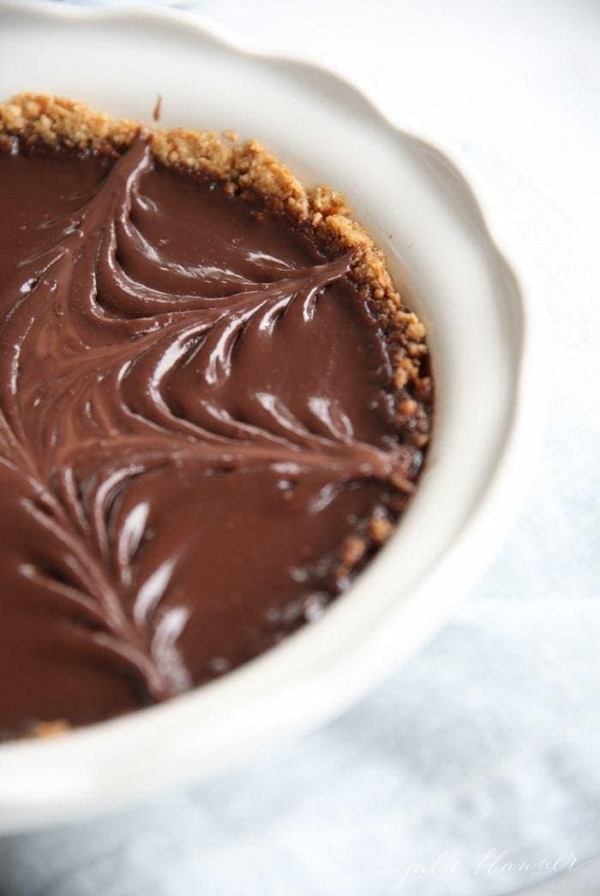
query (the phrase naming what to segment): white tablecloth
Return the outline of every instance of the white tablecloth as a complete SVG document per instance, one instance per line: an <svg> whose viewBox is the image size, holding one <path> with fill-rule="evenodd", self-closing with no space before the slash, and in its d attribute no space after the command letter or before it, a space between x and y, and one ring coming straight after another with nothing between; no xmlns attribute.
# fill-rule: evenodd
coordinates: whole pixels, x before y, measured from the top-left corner
<svg viewBox="0 0 600 896"><path fill-rule="evenodd" d="M600 851L600 728L598 724L600 616L599 486L600 482L600 269L597 245L600 223L600 4L593 0L397 0L344 0L262 1L209 0L186 4L274 50L307 56L333 67L367 89L398 123L440 134L483 174L538 273L554 343L555 374L546 439L536 478L513 531L495 563L440 634L388 682L329 726L235 771L108 819L0 840L0 889L8 896L374 896L497 896L577 865Z"/></svg>

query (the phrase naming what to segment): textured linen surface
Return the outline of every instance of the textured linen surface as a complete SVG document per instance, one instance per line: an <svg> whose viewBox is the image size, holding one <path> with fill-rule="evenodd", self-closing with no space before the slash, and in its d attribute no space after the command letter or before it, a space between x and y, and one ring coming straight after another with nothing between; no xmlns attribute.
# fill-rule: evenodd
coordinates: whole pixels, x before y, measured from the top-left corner
<svg viewBox="0 0 600 896"><path fill-rule="evenodd" d="M599 489L600 423L600 272L595 244L600 228L600 53L600 6L594 2L476 0L362 3L306 0L302 3L208 1L174 5L197 10L275 50L308 56L334 67L370 92L396 121L438 134L461 153L486 181L489 204L511 221L515 243L535 276L537 300L545 303L553 379L546 435L535 478L512 531L495 562L443 630L417 656L377 690L323 729L200 785L160 797L112 817L61 828L0 839L0 890L7 896L333 896L498 896L576 866L600 851L600 731L598 722L600 615Z"/></svg>

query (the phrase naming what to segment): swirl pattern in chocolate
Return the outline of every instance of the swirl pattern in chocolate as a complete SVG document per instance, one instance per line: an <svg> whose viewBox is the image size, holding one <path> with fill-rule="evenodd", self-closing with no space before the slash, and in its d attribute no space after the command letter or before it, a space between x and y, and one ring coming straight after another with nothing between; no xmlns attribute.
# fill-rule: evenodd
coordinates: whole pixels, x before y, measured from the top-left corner
<svg viewBox="0 0 600 896"><path fill-rule="evenodd" d="M142 132L119 157L54 149L29 150L17 140L0 157L0 551L0 604L3 620L0 651L0 731L9 736L24 733L41 720L63 719L78 726L174 696L252 658L321 610L349 581L375 548L411 492L423 455L400 425L388 343L365 294L351 278L352 252L327 252L310 232L271 212L256 200L228 195L217 180L173 171L157 163Z"/></svg>

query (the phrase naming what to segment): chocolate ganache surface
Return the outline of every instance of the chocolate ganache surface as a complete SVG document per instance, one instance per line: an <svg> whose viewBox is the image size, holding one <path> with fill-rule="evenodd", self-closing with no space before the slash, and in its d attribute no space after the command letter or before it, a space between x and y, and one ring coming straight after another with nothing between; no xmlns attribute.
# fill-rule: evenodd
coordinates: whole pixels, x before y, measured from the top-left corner
<svg viewBox="0 0 600 896"><path fill-rule="evenodd" d="M400 426L393 367L384 334L365 293L351 278L352 251L327 251L311 233L253 199L229 194L218 180L165 167L154 156L142 130L121 153L85 153L12 141L0 153L0 681L0 737L29 733L39 721L61 720L79 726L174 696L243 663L322 610L345 587L383 539L405 503L424 456Z"/></svg>

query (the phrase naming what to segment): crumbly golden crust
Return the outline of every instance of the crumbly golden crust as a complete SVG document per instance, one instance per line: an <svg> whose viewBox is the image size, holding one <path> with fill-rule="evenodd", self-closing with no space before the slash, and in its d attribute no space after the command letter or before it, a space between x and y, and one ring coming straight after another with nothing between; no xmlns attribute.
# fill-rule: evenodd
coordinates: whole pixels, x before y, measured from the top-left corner
<svg viewBox="0 0 600 896"><path fill-rule="evenodd" d="M31 736L38 738L53 738L60 737L72 729L69 722L58 718L57 720L36 722L31 732Z"/></svg>

